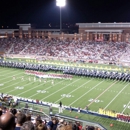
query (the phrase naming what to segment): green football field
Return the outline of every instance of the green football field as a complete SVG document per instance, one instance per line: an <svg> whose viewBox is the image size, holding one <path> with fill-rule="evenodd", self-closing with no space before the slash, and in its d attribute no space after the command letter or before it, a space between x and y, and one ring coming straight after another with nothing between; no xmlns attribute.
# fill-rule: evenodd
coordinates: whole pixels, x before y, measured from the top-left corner
<svg viewBox="0 0 130 130"><path fill-rule="evenodd" d="M106 110L113 110L121 113L130 114L130 83L128 82L117 81L105 79L101 79L82 77L74 76L72 80L62 79L53 79L54 80L54 84L52 84L52 79L48 79L47 78L45 83L43 78L41 83L38 79L36 80L38 81L34 82L34 76L30 76L32 81L29 81L29 76L27 75L26 75L24 70L19 69L9 68L0 67L0 91L1 93L5 93L9 95L14 95L18 97L28 98L31 99L35 99L33 100L39 99L40 101L44 101L59 104L60 101L62 101L63 105L75 107L79 107L83 109L84 109L87 105L89 109L93 111L98 112L99 108L102 108ZM16 80L13 80L13 76L15 76ZM25 77L23 81L21 77ZM48 72L51 73L55 73L53 72Z"/></svg>

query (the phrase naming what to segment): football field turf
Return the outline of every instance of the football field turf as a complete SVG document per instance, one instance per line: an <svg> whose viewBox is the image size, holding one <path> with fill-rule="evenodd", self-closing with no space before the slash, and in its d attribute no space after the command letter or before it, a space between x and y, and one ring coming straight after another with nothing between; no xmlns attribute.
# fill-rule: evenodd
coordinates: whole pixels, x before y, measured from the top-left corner
<svg viewBox="0 0 130 130"><path fill-rule="evenodd" d="M90 78L86 77L73 76L73 80L63 79L42 79L42 82L39 82L38 78L37 80L38 81L34 82L34 76L30 76L32 81L29 81L29 76L27 75L26 75L24 70L19 69L9 68L0 67L0 93L5 93L9 95L13 95L19 97L27 98L36 100L37 99L48 102L59 104L60 101L62 101L63 105L75 107L84 109L87 105L89 109L93 111L98 112L99 108L102 108L106 110L111 110L116 111L122 113L129 114L130 108L130 83L128 82L117 81L105 79ZM15 76L16 80L13 80L13 76ZM54 80L54 84L52 84L52 80ZM53 72L48 72L51 73L55 73ZM22 77L24 77L23 81Z"/></svg>

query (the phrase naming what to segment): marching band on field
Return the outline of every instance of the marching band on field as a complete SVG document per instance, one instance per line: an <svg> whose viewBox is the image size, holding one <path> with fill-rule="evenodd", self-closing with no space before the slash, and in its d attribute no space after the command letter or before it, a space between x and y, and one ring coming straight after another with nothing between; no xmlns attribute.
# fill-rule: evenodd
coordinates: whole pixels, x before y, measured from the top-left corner
<svg viewBox="0 0 130 130"><path fill-rule="evenodd" d="M102 70L92 69L85 68L71 67L62 66L50 65L38 64L22 63L18 62L4 61L0 61L0 66L7 67L23 69L25 69L39 71L53 71L57 72L58 71L63 72L63 74L66 74L75 75L88 77L97 78L107 79L123 81L129 81L130 83L130 73L122 72L118 72ZM12 78L15 79L15 77Z"/></svg>

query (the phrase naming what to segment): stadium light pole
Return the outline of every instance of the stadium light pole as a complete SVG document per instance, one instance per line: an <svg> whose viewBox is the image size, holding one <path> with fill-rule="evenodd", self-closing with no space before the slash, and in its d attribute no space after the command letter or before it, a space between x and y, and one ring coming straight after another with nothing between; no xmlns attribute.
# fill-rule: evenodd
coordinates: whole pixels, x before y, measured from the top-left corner
<svg viewBox="0 0 130 130"><path fill-rule="evenodd" d="M63 8L66 4L66 0L56 0L56 6L59 6L60 8L60 34L62 31L62 11L61 13L62 6Z"/></svg>

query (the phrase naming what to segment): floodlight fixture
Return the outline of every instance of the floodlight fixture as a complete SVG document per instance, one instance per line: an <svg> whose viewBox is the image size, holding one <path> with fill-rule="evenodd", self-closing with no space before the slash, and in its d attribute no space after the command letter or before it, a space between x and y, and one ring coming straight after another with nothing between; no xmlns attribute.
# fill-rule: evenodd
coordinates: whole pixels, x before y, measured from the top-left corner
<svg viewBox="0 0 130 130"><path fill-rule="evenodd" d="M60 7L64 7L66 4L66 0L56 0L56 5Z"/></svg>
<svg viewBox="0 0 130 130"><path fill-rule="evenodd" d="M60 7L60 33L62 33L62 15L61 8L65 6L66 4L66 0L56 0L56 5Z"/></svg>

